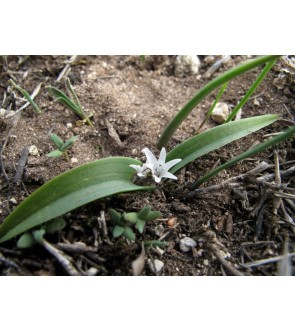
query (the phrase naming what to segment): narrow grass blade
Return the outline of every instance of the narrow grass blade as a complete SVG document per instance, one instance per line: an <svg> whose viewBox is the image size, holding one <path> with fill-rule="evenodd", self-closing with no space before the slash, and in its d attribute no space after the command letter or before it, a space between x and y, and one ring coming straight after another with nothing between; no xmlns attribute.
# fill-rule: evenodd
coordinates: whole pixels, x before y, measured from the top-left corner
<svg viewBox="0 0 295 332"><path fill-rule="evenodd" d="M216 105L220 99L224 92L227 86L227 83L225 83L220 90L216 98L209 111L205 117L205 118L199 127L196 132L196 134L198 134L200 130L203 126L204 124L208 119L212 113Z"/></svg>
<svg viewBox="0 0 295 332"><path fill-rule="evenodd" d="M67 149L74 144L79 137L79 135L75 135L77 136L73 136L68 140L64 143L60 149L62 151L66 150Z"/></svg>
<svg viewBox="0 0 295 332"><path fill-rule="evenodd" d="M79 108L75 103L71 101L67 95L66 95L60 90L56 88L51 86L47 86L46 88L50 94L54 97L56 101L64 105L69 108L81 117L81 113Z"/></svg>
<svg viewBox="0 0 295 332"><path fill-rule="evenodd" d="M207 96L213 91L217 88L228 82L238 76L270 61L276 59L280 57L279 55L268 55L266 56L260 56L252 60L245 62L234 68L224 73L216 78L212 80L200 90L176 115L170 122L166 127L157 143L157 147L160 149L167 144L170 138L183 121L184 121L193 109Z"/></svg>
<svg viewBox="0 0 295 332"><path fill-rule="evenodd" d="M26 98L33 108L37 114L43 113L42 112L38 106L33 100L26 90L25 90L19 86L18 86L11 78L9 82L18 90L18 91L22 93L22 95Z"/></svg>
<svg viewBox="0 0 295 332"><path fill-rule="evenodd" d="M59 148L57 149L61 150L61 148L64 144L64 141L57 135L53 133L51 133L50 136L51 141L52 141L56 148Z"/></svg>
<svg viewBox="0 0 295 332"><path fill-rule="evenodd" d="M5 241L30 229L45 222L70 211L85 204L107 196L123 192L154 189L154 187L144 187L133 184L130 180L135 171L128 165L133 164L140 164L140 162L132 158L118 157L111 157L88 163L66 172L54 178L39 188L21 203L4 221L0 227L0 243Z"/></svg>
<svg viewBox="0 0 295 332"><path fill-rule="evenodd" d="M274 59L266 64L264 68L253 84L245 95L242 99L234 109L228 117L225 122L226 123L232 120L236 115L240 109L241 109L251 96L256 90L267 74L273 66L276 63L277 59Z"/></svg>
<svg viewBox="0 0 295 332"><path fill-rule="evenodd" d="M217 126L187 140L177 146L168 153L166 158L167 162L173 159L181 158L182 160L168 171L174 174L174 173L186 165L199 157L219 148L233 141L248 135L278 120L278 115L263 115L244 119Z"/></svg>
<svg viewBox="0 0 295 332"><path fill-rule="evenodd" d="M215 175L219 173L219 172L232 166L238 162L246 158L248 158L258 153L263 151L272 146L291 137L295 132L295 125L289 128L281 134L274 137L258 145L252 149L243 153L236 157L230 160L224 164L216 168L205 175L191 185L191 189L195 189Z"/></svg>

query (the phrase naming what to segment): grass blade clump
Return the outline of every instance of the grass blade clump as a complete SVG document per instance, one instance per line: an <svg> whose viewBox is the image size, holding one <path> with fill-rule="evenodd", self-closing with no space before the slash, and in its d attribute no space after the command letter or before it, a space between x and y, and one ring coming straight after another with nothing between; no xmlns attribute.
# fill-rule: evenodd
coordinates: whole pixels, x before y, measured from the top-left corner
<svg viewBox="0 0 295 332"><path fill-rule="evenodd" d="M56 101L62 104L73 111L75 113L84 121L88 124L93 127L93 125L89 118L85 113L77 96L70 82L69 78L67 78L66 81L66 87L68 92L71 97L72 98L69 97L64 93L60 90L52 86L48 86L46 87L49 93L54 97Z"/></svg>

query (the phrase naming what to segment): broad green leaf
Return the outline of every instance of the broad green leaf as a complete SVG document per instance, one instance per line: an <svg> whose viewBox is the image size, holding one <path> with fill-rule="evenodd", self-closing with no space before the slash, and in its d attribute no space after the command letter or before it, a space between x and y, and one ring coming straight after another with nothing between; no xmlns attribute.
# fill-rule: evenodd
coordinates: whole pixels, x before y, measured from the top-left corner
<svg viewBox="0 0 295 332"><path fill-rule="evenodd" d="M57 135L53 133L51 133L50 136L50 138L53 143L56 147L57 148L60 150L62 149L60 148L64 145L64 141Z"/></svg>
<svg viewBox="0 0 295 332"><path fill-rule="evenodd" d="M177 146L168 153L166 157L167 161L178 158L183 159L178 163L168 172L174 173L186 165L199 157L219 148L233 141L248 135L264 127L269 125L278 120L278 115L263 115L261 116L257 116L223 124L208 130L200 134L185 141Z"/></svg>
<svg viewBox="0 0 295 332"><path fill-rule="evenodd" d="M134 164L140 165L140 162L134 159L123 157L110 157L82 165L64 173L54 178L39 188L21 203L4 221L0 227L0 243L5 241L34 227L83 205L98 199L111 195L123 192L154 189L156 187L146 186L144 187L133 184L130 180L135 172L129 165Z"/></svg>
<svg viewBox="0 0 295 332"><path fill-rule="evenodd" d="M113 238L116 238L120 236L124 233L125 228L121 226L117 225L113 228L113 230L112 234Z"/></svg>
<svg viewBox="0 0 295 332"><path fill-rule="evenodd" d="M45 156L49 157L53 157L54 158L59 157L63 155L63 152L59 150L54 150L52 151Z"/></svg>
<svg viewBox="0 0 295 332"><path fill-rule="evenodd" d="M70 147L70 146L74 144L79 137L79 135L75 136L73 136L68 140L64 143L60 149L62 151L63 151Z"/></svg>

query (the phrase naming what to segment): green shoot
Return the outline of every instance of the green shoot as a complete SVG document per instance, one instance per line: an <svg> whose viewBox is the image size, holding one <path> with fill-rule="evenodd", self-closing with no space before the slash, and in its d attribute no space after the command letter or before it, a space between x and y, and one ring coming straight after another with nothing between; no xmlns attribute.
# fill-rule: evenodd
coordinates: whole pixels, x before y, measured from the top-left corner
<svg viewBox="0 0 295 332"><path fill-rule="evenodd" d="M212 113L216 105L220 99L224 92L227 86L227 83L225 83L220 90L216 98L209 111L205 117L205 118L199 127L196 132L196 136L200 131L200 130L204 124L208 119Z"/></svg>
<svg viewBox="0 0 295 332"><path fill-rule="evenodd" d="M26 98L33 108L36 113L38 114L42 113L42 112L38 106L33 100L27 91L22 88L18 85L11 79L9 81L13 86L15 88L20 92L21 92L24 97L25 98Z"/></svg>
<svg viewBox="0 0 295 332"><path fill-rule="evenodd" d="M191 189L195 189L215 175L219 173L219 172L228 168L232 166L238 162L246 158L248 158L267 149L268 148L273 146L278 143L287 139L293 136L295 132L295 125L289 128L282 133L256 146L252 149L245 152L230 160L224 164L214 169L201 178L195 182L190 186Z"/></svg>
<svg viewBox="0 0 295 332"><path fill-rule="evenodd" d="M252 60L245 62L234 68L224 73L216 78L212 80L199 91L177 114L170 122L166 127L158 141L157 146L159 149L166 145L173 134L177 129L180 125L187 117L196 106L207 96L217 88L221 86L230 81L236 77L261 65L277 59L281 56L278 55L271 55L267 56L260 56Z"/></svg>
<svg viewBox="0 0 295 332"><path fill-rule="evenodd" d="M65 221L64 220L60 218L56 218L46 223L43 227L33 230L32 231L23 233L20 237L17 242L17 248L22 249L30 248L31 247L35 244L41 242L45 234L53 234L62 230L66 225Z"/></svg>
<svg viewBox="0 0 295 332"><path fill-rule="evenodd" d="M56 158L57 157L64 156L65 160L69 162L69 158L67 153L67 149L73 145L79 137L79 135L75 136L73 136L68 140L65 142L57 135L53 133L51 133L50 136L50 138L53 143L57 149L52 151L46 155L48 156L46 157L52 157Z"/></svg>
<svg viewBox="0 0 295 332"><path fill-rule="evenodd" d="M264 78L276 62L277 59L274 59L267 63L262 71L253 84L245 95L235 108L228 117L225 122L226 123L232 120L236 115L240 109L241 109L251 96L256 90Z"/></svg>
<svg viewBox="0 0 295 332"><path fill-rule="evenodd" d="M66 81L66 87L68 92L71 97L72 98L70 98L60 90L54 87L50 86L46 87L49 93L54 97L56 101L64 105L70 109L75 113L84 121L89 125L93 127L93 125L89 118L85 113L77 96L70 82L69 78L67 78Z"/></svg>
<svg viewBox="0 0 295 332"><path fill-rule="evenodd" d="M136 237L134 232L131 228L136 228L139 233L142 234L145 228L146 222L151 221L160 217L161 213L158 211L151 211L151 206L147 205L138 213L134 212L125 212L122 214L113 209L109 209L111 221L114 225L113 232L113 237L116 238L122 236L130 240L134 241Z"/></svg>

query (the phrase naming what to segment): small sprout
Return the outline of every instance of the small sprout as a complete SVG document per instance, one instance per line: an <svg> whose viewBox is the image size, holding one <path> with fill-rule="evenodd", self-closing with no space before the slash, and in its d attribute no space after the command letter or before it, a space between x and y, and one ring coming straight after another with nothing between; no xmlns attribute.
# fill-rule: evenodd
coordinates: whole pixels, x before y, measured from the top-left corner
<svg viewBox="0 0 295 332"><path fill-rule="evenodd" d="M145 148L141 151L146 154L147 162L141 166L135 165L129 165L137 171L137 175L142 178L146 177L151 171L153 177L155 182L159 183L163 177L164 178L176 179L178 177L167 171L183 159L175 159L170 161L166 163L166 151L164 147L163 147L160 153L160 156L158 160L156 158L153 154L148 148Z"/></svg>
<svg viewBox="0 0 295 332"><path fill-rule="evenodd" d="M35 244L37 242L32 234L27 232L22 235L21 236L18 240L16 246L17 244L17 248L21 249L25 249L29 248Z"/></svg>
<svg viewBox="0 0 295 332"><path fill-rule="evenodd" d="M24 97L25 98L26 98L33 108L36 113L38 114L42 113L42 112L38 106L33 100L31 96L30 96L28 92L19 86L11 79L9 81L13 86L15 88L20 92L21 92Z"/></svg>
<svg viewBox="0 0 295 332"><path fill-rule="evenodd" d="M131 227L135 227L141 235L144 231L145 225L147 221L150 221L159 218L162 214L158 211L151 211L151 206L147 205L139 213L133 212L125 212L122 214L111 208L109 212L110 214L110 219L114 226L113 231L113 237L116 238L120 236L124 236L126 238L130 240L135 240L135 235Z"/></svg>
<svg viewBox="0 0 295 332"><path fill-rule="evenodd" d="M57 135L53 133L51 133L50 136L50 138L53 143L57 149L58 150L54 150L47 154L47 157L54 157L54 158L62 156L67 160L65 161L69 161L69 158L66 150L74 144L79 137L79 135L75 136L73 136L68 140L65 142Z"/></svg>
<svg viewBox="0 0 295 332"><path fill-rule="evenodd" d="M82 120L88 124L93 127L93 125L89 118L85 113L75 92L70 82L69 78L67 78L66 81L66 86L68 93L71 97L72 98L70 98L60 90L52 86L48 86L46 87L49 93L54 97L56 101L64 105L70 109L79 116Z"/></svg>
<svg viewBox="0 0 295 332"><path fill-rule="evenodd" d="M17 242L17 248L21 249L25 249L29 248L35 244L38 243L42 243L44 235L47 234L53 234L60 231L61 230L66 226L66 224L64 220L60 218L56 218L47 222L42 228L35 229L30 232L27 232L21 235Z"/></svg>

